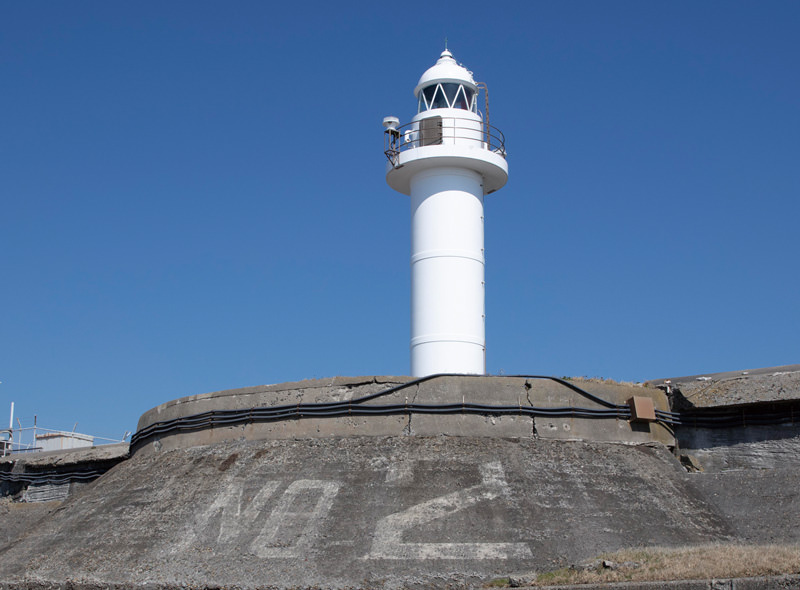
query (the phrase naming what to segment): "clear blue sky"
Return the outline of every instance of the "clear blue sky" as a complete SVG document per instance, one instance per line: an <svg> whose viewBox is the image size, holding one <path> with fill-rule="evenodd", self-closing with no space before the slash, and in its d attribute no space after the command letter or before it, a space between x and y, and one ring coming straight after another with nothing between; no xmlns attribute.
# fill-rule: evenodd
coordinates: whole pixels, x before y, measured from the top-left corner
<svg viewBox="0 0 800 590"><path fill-rule="evenodd" d="M409 202L385 184L381 119L388 114L406 121L415 113L414 85L448 42L452 53L490 87L492 122L508 137L509 185L486 200L488 370L492 373L602 376L630 381L800 362L800 224L800 2L636 2L481 2L5 2L0 10L0 382L0 425L15 400L18 414L48 427L119 437L149 408L177 397L230 388L334 375L407 374L409 354Z"/></svg>

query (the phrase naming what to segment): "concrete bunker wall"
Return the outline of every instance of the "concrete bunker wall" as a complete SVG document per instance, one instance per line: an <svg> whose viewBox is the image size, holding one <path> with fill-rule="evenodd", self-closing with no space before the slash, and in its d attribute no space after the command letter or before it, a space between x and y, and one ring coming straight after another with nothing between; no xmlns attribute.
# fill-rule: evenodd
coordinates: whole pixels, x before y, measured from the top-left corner
<svg viewBox="0 0 800 590"><path fill-rule="evenodd" d="M137 435L162 425L191 420L185 429L174 428L138 438L131 443L134 452L154 452L239 439L254 440L296 438L323 438L333 436L430 436L511 437L639 443L658 442L673 447L674 438L670 429L659 423L632 423L626 401L633 396L651 397L657 410L670 411L665 393L658 389L599 382L577 382L572 389L570 383L548 378L518 377L436 376L421 381L406 377L341 377L223 391L178 399L161 405L145 413L139 421ZM299 408L331 402L352 402L352 415L347 410L334 417L294 416L278 420L259 421L247 415L247 409L285 407L289 413L294 405ZM236 409L244 415L237 424L227 425L222 419L215 425L209 425L203 417L215 413L225 413L224 420ZM435 408L454 407L453 414L435 414L404 411L403 406L427 405ZM479 404L493 408L506 408L507 412L500 414L460 412L459 407ZM557 415L556 410L565 408L606 414L600 417L586 417L577 411L570 415ZM533 416L523 414L525 407L554 411L553 415ZM614 410L580 393L581 389L614 406ZM377 409L391 406L399 407L394 415L378 414ZM387 391L391 393L362 402L358 398ZM377 410L373 415L357 415L356 410Z"/></svg>
<svg viewBox="0 0 800 590"><path fill-rule="evenodd" d="M631 422L621 409L631 395L650 395L657 410L669 410L660 390L591 381L569 383L521 377L449 377L415 383L404 377L337 378L226 391L178 399L148 411L139 422L140 432L151 432L134 443L135 453L60 505L37 513L45 516L0 549L0 585L9 588L43 588L67 582L75 588L146 585L158 588L234 586L238 587L403 588L479 584L497 576L552 569L623 547L688 544L729 540L798 542L800 534L789 515L798 512L796 453L793 446L785 451L796 459L788 468L748 462L742 470L687 474L669 450L676 442L666 424ZM476 413L319 416L226 424L203 423L203 416L226 416L251 409L338 403L389 390L386 394L358 403L367 407L426 403L438 406L476 403L509 408L618 408L605 417ZM718 446L744 431L682 429L696 449ZM761 429L743 435L742 448L768 444L769 431ZM153 426L181 423L186 418L198 421L193 428L158 431ZM77 462L78 454L56 461ZM784 439L795 439L791 424ZM45 464L15 469L48 469Z"/></svg>
<svg viewBox="0 0 800 590"><path fill-rule="evenodd" d="M107 473L21 539L0 551L0 569L7 580L61 581L65 578L92 583L258 587L391 588L480 582L497 576L564 565L594 556L599 551L640 544L689 544L727 537L729 526L687 483L688 476L663 444L628 445L520 438L395 436L368 436L290 440L234 441L154 453L138 453Z"/></svg>

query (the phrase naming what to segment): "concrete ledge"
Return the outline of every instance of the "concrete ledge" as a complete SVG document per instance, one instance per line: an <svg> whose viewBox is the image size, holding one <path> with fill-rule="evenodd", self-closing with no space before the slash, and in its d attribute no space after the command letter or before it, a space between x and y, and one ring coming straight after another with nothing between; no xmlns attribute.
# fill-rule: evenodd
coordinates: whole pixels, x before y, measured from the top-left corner
<svg viewBox="0 0 800 590"><path fill-rule="evenodd" d="M675 405L679 410L688 407L716 407L759 402L800 399L800 365L787 365L775 367L716 373L650 380L646 384L655 387L662 387L671 391L676 390L678 394Z"/></svg>
<svg viewBox="0 0 800 590"><path fill-rule="evenodd" d="M0 464L13 464L17 466L40 468L66 466L97 462L118 461L128 457L129 447L128 443L116 443L112 444L55 451L31 453L17 453L0 458Z"/></svg>
<svg viewBox="0 0 800 590"><path fill-rule="evenodd" d="M668 429L657 423L632 423L626 419L608 418L505 416L466 414L404 414L388 416L353 416L290 418L278 421L245 423L153 435L135 445L134 452L155 452L240 439L250 440L347 436L431 436L440 435L453 436L531 438L617 442L636 444L657 442L674 447L674 437ZM608 409L602 405L563 384L551 380L520 377L440 376L418 383L412 377L367 376L363 377L340 377L229 390L181 398L161 405L143 414L138 423L139 431L155 424L208 412L347 401L408 384L405 388L360 404L367 407L409 403L438 405L466 403L516 407ZM632 395L650 397L658 410L669 410L666 395L658 389L602 382L576 381L575 385L606 401L623 407Z"/></svg>

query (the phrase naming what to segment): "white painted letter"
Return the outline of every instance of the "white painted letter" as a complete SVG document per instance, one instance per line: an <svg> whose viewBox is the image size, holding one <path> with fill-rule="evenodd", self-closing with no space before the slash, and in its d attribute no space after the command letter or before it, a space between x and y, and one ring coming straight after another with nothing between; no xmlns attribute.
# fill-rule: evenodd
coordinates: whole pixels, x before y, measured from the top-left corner
<svg viewBox="0 0 800 590"><path fill-rule="evenodd" d="M297 480L288 486L277 505L272 511L261 532L251 545L251 549L261 558L299 558L310 546L314 536L319 530L327 514L340 487L338 482L319 480ZM318 498L312 507L313 498L309 491L314 495L318 494Z"/></svg>
<svg viewBox="0 0 800 590"><path fill-rule="evenodd" d="M492 462L480 466L482 480L480 484L427 501L381 519L377 524L372 549L365 559L463 559L467 560L484 559L501 559L531 557L531 552L526 543L406 543L401 540L405 531L437 519L441 519L485 500L491 500L507 495L509 491L502 467L499 462Z"/></svg>

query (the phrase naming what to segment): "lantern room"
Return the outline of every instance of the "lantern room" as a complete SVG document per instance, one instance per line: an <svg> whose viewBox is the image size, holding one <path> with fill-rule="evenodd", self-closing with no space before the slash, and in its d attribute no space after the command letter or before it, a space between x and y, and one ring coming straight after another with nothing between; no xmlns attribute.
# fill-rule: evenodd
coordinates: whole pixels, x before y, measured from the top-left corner
<svg viewBox="0 0 800 590"><path fill-rule="evenodd" d="M449 51L445 49L435 64L424 73L414 91L418 101L418 114L437 109L460 109L478 114L477 101L478 89L470 71L458 64Z"/></svg>

